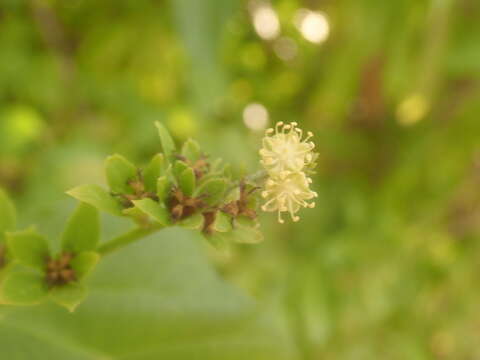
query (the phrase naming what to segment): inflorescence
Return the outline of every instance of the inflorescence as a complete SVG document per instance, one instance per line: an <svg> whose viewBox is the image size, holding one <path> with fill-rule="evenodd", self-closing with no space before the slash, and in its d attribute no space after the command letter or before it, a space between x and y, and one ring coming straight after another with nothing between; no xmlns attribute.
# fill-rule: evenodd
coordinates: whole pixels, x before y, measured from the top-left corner
<svg viewBox="0 0 480 360"><path fill-rule="evenodd" d="M278 222L283 223L282 212L289 212L293 221L299 221L299 216L295 214L302 208L312 208L316 203L307 201L317 197L317 193L310 189L311 179L306 175L312 173L318 154L313 151L315 146L313 142L309 141L314 135L309 131L306 137L303 136L303 131L297 127L297 123L285 124L279 121L274 128L267 129L263 141L263 146L259 153L261 157L261 163L268 175L262 195L266 202L262 207L263 211L271 212L278 211Z"/></svg>

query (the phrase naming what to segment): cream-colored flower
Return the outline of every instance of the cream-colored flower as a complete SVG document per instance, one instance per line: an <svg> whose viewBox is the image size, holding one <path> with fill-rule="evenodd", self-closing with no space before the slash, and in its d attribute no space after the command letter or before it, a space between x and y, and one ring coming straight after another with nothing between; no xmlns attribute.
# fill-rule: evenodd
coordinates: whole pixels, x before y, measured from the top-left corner
<svg viewBox="0 0 480 360"><path fill-rule="evenodd" d="M297 127L297 123L293 122L285 125L282 121L276 124L275 129L271 128L267 130L263 139L263 146L259 153L261 157L261 163L268 173L274 176L286 171L298 172L303 170L307 166L315 160L315 154L313 153L314 143L308 140L314 135L309 131L303 140L303 131Z"/></svg>
<svg viewBox="0 0 480 360"><path fill-rule="evenodd" d="M262 207L263 211L271 212L278 211L278 222L283 223L281 212L289 212L294 222L300 219L296 214L302 207L311 208L315 206L315 202L306 202L318 196L317 193L310 190L309 185L313 181L302 172L286 172L281 173L278 177L271 177L266 181L264 190L261 196L267 201Z"/></svg>

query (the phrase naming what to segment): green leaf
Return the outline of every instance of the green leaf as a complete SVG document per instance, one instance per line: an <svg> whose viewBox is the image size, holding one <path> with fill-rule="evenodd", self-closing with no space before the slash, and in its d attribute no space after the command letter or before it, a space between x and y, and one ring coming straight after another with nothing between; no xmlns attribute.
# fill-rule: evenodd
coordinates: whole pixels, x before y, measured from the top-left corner
<svg viewBox="0 0 480 360"><path fill-rule="evenodd" d="M168 178L165 176L163 176L158 179L157 184L157 195L161 203L165 203L167 200L171 190L172 185Z"/></svg>
<svg viewBox="0 0 480 360"><path fill-rule="evenodd" d="M122 208L119 202L105 190L101 187L97 185L83 185L68 191L67 194L68 194L78 200L84 202L93 206L102 211L118 216L122 216Z"/></svg>
<svg viewBox="0 0 480 360"><path fill-rule="evenodd" d="M212 245L215 249L225 256L230 256L231 254L231 249L230 244L226 237L222 233L214 232L214 233L206 235L207 234L203 234L208 243Z"/></svg>
<svg viewBox="0 0 480 360"><path fill-rule="evenodd" d="M163 124L157 121L155 124L158 130L162 147L164 153L167 158L170 158L172 153L174 152L176 148L173 140L170 134L166 128Z"/></svg>
<svg viewBox="0 0 480 360"><path fill-rule="evenodd" d="M49 292L45 281L42 275L37 273L21 272L12 272L4 279L1 290L0 297L2 303L14 305L33 305L38 304L44 300Z"/></svg>
<svg viewBox="0 0 480 360"><path fill-rule="evenodd" d="M50 292L50 296L53 301L59 305L67 308L70 312L74 312L76 308L79 304L83 302L87 295L87 289L83 284L79 283L70 283L68 284L52 288Z"/></svg>
<svg viewBox="0 0 480 360"><path fill-rule="evenodd" d="M76 210L69 220L62 237L62 249L77 253L84 251L95 250L100 238L100 221L98 211L95 207L85 203L80 203Z"/></svg>
<svg viewBox="0 0 480 360"><path fill-rule="evenodd" d="M181 190L186 196L190 197L192 196L195 189L195 185L196 181L195 174L193 169L189 167L189 168L185 169L180 175L178 179L179 186Z"/></svg>
<svg viewBox="0 0 480 360"><path fill-rule="evenodd" d="M254 244L257 243L262 242L264 238L262 233L257 222L253 220L246 218L239 217L235 221L235 225L232 231L224 235L229 239L229 240L240 243Z"/></svg>
<svg viewBox="0 0 480 360"><path fill-rule="evenodd" d="M183 144L181 154L190 161L193 162L197 161L200 157L201 156L201 152L200 147L198 143L192 139L189 139Z"/></svg>
<svg viewBox="0 0 480 360"><path fill-rule="evenodd" d="M211 205L216 205L219 201L223 199L227 184L226 184L225 180L218 178L214 178L216 179L211 179L202 184L203 185L198 186L194 194L197 197L201 195L206 195L205 202Z"/></svg>
<svg viewBox="0 0 480 360"><path fill-rule="evenodd" d="M213 229L218 232L227 232L232 230L232 223L231 218L224 213L220 211L219 210L216 214L215 220L213 225Z"/></svg>
<svg viewBox="0 0 480 360"><path fill-rule="evenodd" d="M200 230L203 228L204 224L204 218L202 214L201 213L197 213L181 221L179 225L185 228L193 230Z"/></svg>
<svg viewBox="0 0 480 360"><path fill-rule="evenodd" d="M123 214L128 217L129 217L134 221L140 226L142 226L149 223L149 219L151 218L138 208L134 206L131 207L123 210Z"/></svg>
<svg viewBox="0 0 480 360"><path fill-rule="evenodd" d="M76 277L80 280L84 279L94 268L100 260L100 256L98 253L90 251L86 251L80 253L73 258L71 262L71 265L75 272Z"/></svg>
<svg viewBox="0 0 480 360"><path fill-rule="evenodd" d="M46 262L50 254L47 241L44 237L40 235L33 229L29 229L29 230L7 234L7 239L8 247L13 257L21 263L25 265L30 266L43 271L46 265Z"/></svg>
<svg viewBox="0 0 480 360"><path fill-rule="evenodd" d="M164 173L164 166L165 160L163 154L158 154L152 158L149 164L145 169L143 173L144 182L146 191L156 193L157 185L158 178Z"/></svg>
<svg viewBox="0 0 480 360"><path fill-rule="evenodd" d="M153 200L148 198L144 199L133 201L136 207L159 223L164 226L168 226L170 223L170 215L168 211L161 205Z"/></svg>
<svg viewBox="0 0 480 360"><path fill-rule="evenodd" d="M174 176L177 181L178 182L181 175L185 170L189 168L188 164L180 160L176 160L173 167L173 171L172 171Z"/></svg>
<svg viewBox="0 0 480 360"><path fill-rule="evenodd" d="M16 210L14 205L6 193L0 187L0 243L3 243L5 239L5 232L14 230L16 225Z"/></svg>
<svg viewBox="0 0 480 360"><path fill-rule="evenodd" d="M117 154L110 156L106 159L105 166L106 176L108 184L112 192L120 194L128 194L133 192L133 190L129 184L129 181L134 180L137 176L137 170L135 166L122 156Z"/></svg>
<svg viewBox="0 0 480 360"><path fill-rule="evenodd" d="M269 311L265 311L265 305L278 305L278 302L258 305L253 297L239 287L230 284L218 274L204 250L200 236L195 232L172 226L124 250L104 258L88 282L89 298L71 314L57 306L44 306L27 308L3 313L0 322L0 340L1 358L24 360L48 359L53 360L130 359L154 360L159 359L178 360L183 359L222 360L298 360L297 351L287 328L278 319L284 316L284 307L268 306ZM43 335L32 338L30 334ZM28 352L24 350L26 343Z"/></svg>

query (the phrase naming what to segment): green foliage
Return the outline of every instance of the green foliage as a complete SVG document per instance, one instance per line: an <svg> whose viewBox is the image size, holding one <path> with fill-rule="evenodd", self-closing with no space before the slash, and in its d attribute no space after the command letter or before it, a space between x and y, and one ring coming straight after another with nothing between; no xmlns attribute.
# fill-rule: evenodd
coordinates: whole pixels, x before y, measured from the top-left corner
<svg viewBox="0 0 480 360"><path fill-rule="evenodd" d="M45 300L48 295L48 290L44 280L39 273L23 272L12 272L3 280L1 289L0 290L0 304L21 305L36 305Z"/></svg>
<svg viewBox="0 0 480 360"><path fill-rule="evenodd" d="M83 284L79 283L71 283L60 287L53 288L50 292L50 296L53 301L57 304L66 308L72 313L80 303L86 298L87 294L87 289Z"/></svg>
<svg viewBox="0 0 480 360"><path fill-rule="evenodd" d="M301 221L280 226L270 215L260 215L262 227L244 217L234 218L231 232L215 232L206 238L223 250L214 250L197 236L207 224L200 211L142 242L108 257L109 239L123 238L124 245L162 225L105 186L81 187L70 192L76 198L106 213L102 218L101 261L88 278L81 279L90 294L72 314L44 299L34 306L0 305L0 358L19 360L161 359L242 360L470 359L478 357L478 267L480 210L478 164L480 45L480 2L474 0L320 1L275 0L270 2L280 24L278 37L266 40L259 36L254 25L255 14L252 1L34 1L0 0L0 184L16 203L19 226L10 223L11 206L0 200L0 289L13 272L34 277L5 247L6 234L36 223L56 259L61 247L61 230L74 204L62 193L79 184L103 184L102 167L106 154L119 153L137 161L134 185L141 193L141 181L154 202L169 204L172 189L179 185L172 165L179 159L192 168L205 159L211 166L195 184L195 191L209 179L226 179L225 200L238 201L235 181L258 169L258 147L263 133L246 110L255 102L266 108L268 128L278 121L295 121L312 132L320 155L313 184L319 195L316 208L300 213ZM328 38L319 44L306 40L299 22L309 13L299 9L320 11L327 21ZM13 287L12 297L42 295L38 281ZM87 252L71 261L77 274L101 257ZM159 180L151 158L170 142ZM154 124L157 119L173 136L159 144ZM200 141L200 159L189 146L189 137ZM266 241L255 246L245 245L263 234ZM250 209L257 209L254 196L248 200Z"/></svg>
<svg viewBox="0 0 480 360"><path fill-rule="evenodd" d="M78 253L85 251L94 251L97 247L100 237L100 221L98 211L93 207L85 203L80 203L80 204L75 212L69 220L68 224L62 237L62 248L67 251Z"/></svg>
<svg viewBox="0 0 480 360"><path fill-rule="evenodd" d="M192 139L188 139L182 146L181 155L191 162L193 163L200 159L201 155L201 150L199 145L196 141Z"/></svg>
<svg viewBox="0 0 480 360"><path fill-rule="evenodd" d="M223 233L228 232L232 230L232 222L231 218L222 212L218 212L216 215L215 220L212 227L216 232L220 232Z"/></svg>
<svg viewBox="0 0 480 360"><path fill-rule="evenodd" d="M200 185L196 189L194 195L198 197L199 196L205 196L205 201L209 204L214 204L224 197L225 193L227 189L227 184L225 180L220 178L212 178L214 179L209 179L205 181Z"/></svg>
<svg viewBox="0 0 480 360"><path fill-rule="evenodd" d="M42 271L46 265L45 261L48 257L50 253L47 241L44 237L39 235L35 230L32 229L24 231L9 234L7 238L8 247L11 252L13 257L22 264L28 266L35 268Z"/></svg>
<svg viewBox="0 0 480 360"><path fill-rule="evenodd" d="M174 153L173 141L167 129L157 122L163 149L171 152L154 156L143 172L120 155L109 156L105 164L107 182L110 188L110 193L95 185L86 185L69 190L68 194L85 203L114 215L131 217L139 226L148 227L153 223L166 227L177 223L182 226L212 235L217 232L228 232L232 230L231 223L234 219L233 215L228 215L219 210L227 204L226 192L229 186L233 192L238 186L239 182L230 180L225 172L225 166L221 166L219 161L211 162L201 158L202 152L198 143L190 139L183 144L181 154ZM92 219L88 219L90 208L83 204L71 220L72 225L68 228L65 237L72 240L64 240L64 247L74 249L73 246L84 246L75 238L79 233L83 234L81 223L85 221L91 224L97 223ZM177 157L182 158L174 160L165 170L165 158L173 158ZM95 245L98 240L98 235L93 234L89 237ZM211 214L213 222L206 221L207 214ZM89 247L80 250L91 250ZM253 207L257 203L250 202ZM98 230L94 229L90 233L94 233Z"/></svg>
<svg viewBox="0 0 480 360"><path fill-rule="evenodd" d="M158 180L165 172L165 158L163 154L158 154L153 157L151 161L145 169L143 175L145 186L146 191L154 193L157 191L157 184Z"/></svg>
<svg viewBox="0 0 480 360"><path fill-rule="evenodd" d="M113 215L121 215L121 207L120 203L105 190L97 185L81 185L67 192L71 196L79 201L84 202L100 210L104 211Z"/></svg>
<svg viewBox="0 0 480 360"><path fill-rule="evenodd" d="M16 225L16 212L15 208L13 204L5 192L0 187L0 244L4 243L5 239L5 232L8 231L14 230Z"/></svg>
<svg viewBox="0 0 480 360"><path fill-rule="evenodd" d="M77 253L79 254L73 258L71 262L71 267L75 272L77 280L82 280L90 274L98 263L100 259L100 255L98 253L91 251L85 251Z"/></svg>
<svg viewBox="0 0 480 360"><path fill-rule="evenodd" d="M202 230L204 225L204 217L201 213L197 213L181 221L180 224L182 227L193 230Z"/></svg>
<svg viewBox="0 0 480 360"><path fill-rule="evenodd" d="M166 208L165 208L163 204L160 204L151 199L145 199L137 200L133 202L136 208L147 215L152 218L163 226L168 226L171 222L170 215Z"/></svg>
<svg viewBox="0 0 480 360"><path fill-rule="evenodd" d="M162 176L158 178L157 185L157 191L156 193L158 197L160 202L165 202L170 194L170 191L172 186L170 181L169 180L166 176Z"/></svg>
<svg viewBox="0 0 480 360"><path fill-rule="evenodd" d="M99 219L97 210L88 204L81 203L68 222L62 237L62 245L60 253L54 257L49 248L47 239L40 235L33 229L11 233L7 235L8 250L13 264L6 271L5 279L0 283L0 302L9 305L38 305L49 298L56 303L72 311L86 298L86 289L83 282L99 261L99 254L95 252L98 243L100 230Z"/></svg>
<svg viewBox="0 0 480 360"><path fill-rule="evenodd" d="M137 175L137 171L134 165L130 163L127 159L117 154L107 158L105 165L106 175L107 181L110 188L113 193L125 194L129 194L133 192L133 190L129 182L134 180Z"/></svg>
<svg viewBox="0 0 480 360"><path fill-rule="evenodd" d="M158 130L158 131L160 138L163 151L163 152L168 160L169 159L176 148L172 138L170 134L163 124L159 122L156 122L155 124Z"/></svg>
<svg viewBox="0 0 480 360"><path fill-rule="evenodd" d="M178 177L178 181L179 187L183 193L187 196L191 197L195 191L196 179L194 171L192 168L186 168L180 173Z"/></svg>
<svg viewBox="0 0 480 360"><path fill-rule="evenodd" d="M29 338L27 334L48 334L48 337L38 337L28 343L29 354L34 359L37 351L46 356L53 352L52 358L85 359L95 358L100 354L111 358L150 359L184 359L197 357L207 360L243 360L247 358L258 360L267 360L272 356L279 360L290 360L295 352L287 335L276 328L274 319L271 314L256 306L253 300L218 277L202 250L200 239L193 232L176 228L169 228L146 240L139 246L135 246L104 259L89 283L90 293L88 298L72 315L57 307L45 306L8 311L0 322L0 344L4 354L8 354L10 358L24 358L25 353L20 345Z"/></svg>

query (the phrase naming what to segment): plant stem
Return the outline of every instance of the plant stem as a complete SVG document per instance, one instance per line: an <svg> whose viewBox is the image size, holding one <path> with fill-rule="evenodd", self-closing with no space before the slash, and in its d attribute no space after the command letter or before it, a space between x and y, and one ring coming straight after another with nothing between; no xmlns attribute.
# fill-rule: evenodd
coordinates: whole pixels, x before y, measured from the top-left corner
<svg viewBox="0 0 480 360"><path fill-rule="evenodd" d="M151 225L153 226L142 228L138 228L114 238L101 245L98 249L98 252L103 256L112 253L118 249L135 242L164 228L164 226L160 225Z"/></svg>

